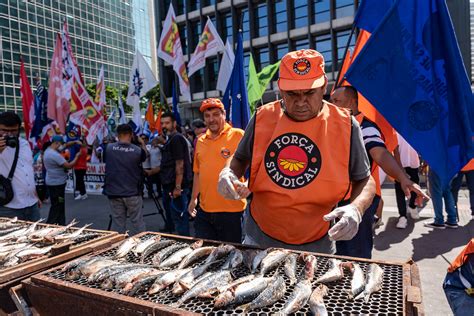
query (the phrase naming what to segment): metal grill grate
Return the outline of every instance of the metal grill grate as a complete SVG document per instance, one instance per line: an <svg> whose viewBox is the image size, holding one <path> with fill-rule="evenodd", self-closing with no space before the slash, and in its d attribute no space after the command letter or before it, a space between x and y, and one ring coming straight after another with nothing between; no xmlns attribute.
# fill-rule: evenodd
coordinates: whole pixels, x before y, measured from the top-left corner
<svg viewBox="0 0 474 316"><path fill-rule="evenodd" d="M350 289L351 275L346 274L343 280L328 285L329 293L324 299L329 315L352 315L357 314L404 315L403 272L403 265L380 264L384 271L383 285L382 290L372 295L370 300L367 304L363 300L355 301L348 300L346 291ZM206 315L242 315L242 310L233 306L220 310L214 310L212 300L195 298L184 304L181 308L189 311ZM147 293L148 287L144 287L137 292L134 297L159 304L168 305L177 301L179 297L172 294L169 288L153 295ZM287 289L284 297L273 305L269 307L252 311L247 315L271 315L281 309L293 291L294 286L289 286L289 279L285 276L282 265L278 269L278 273L285 278ZM73 281L68 281L85 287L98 289L119 294L123 294L121 290L111 289L101 289L100 283L89 284L86 278L82 277ZM330 257L318 256L318 262L314 280L327 271L327 263ZM66 281L65 274L59 269L47 272L46 276L55 279ZM236 278L242 277L251 273L245 266L241 266L232 272ZM115 254L117 246L99 254L100 256L111 257ZM125 259L130 263L138 263L140 259L130 252ZM301 315L310 314L309 306L307 305L296 314ZM225 258L211 267L210 271L217 271L225 260ZM368 263L352 260L359 263L364 272L367 272ZM298 276L303 273L304 265L298 261ZM141 237L142 241L157 235L152 234L146 234ZM145 263L149 264L154 253L145 258ZM204 258L193 265L197 266L201 264ZM313 289L318 285L313 280ZM192 243L187 241L178 240L182 243ZM275 271L271 271L266 275L272 275ZM169 239L163 237L162 240Z"/></svg>
<svg viewBox="0 0 474 316"><path fill-rule="evenodd" d="M71 250L79 247L85 244L105 236L110 235L110 232L102 231L98 231L85 229L83 233L77 238L73 241L70 247ZM57 227L61 226L40 223L36 226L36 230L52 226ZM32 222L18 221L22 225L19 227L24 228L30 226ZM72 233L81 227L72 227L68 229L63 233ZM6 222L11 219L5 218L0 218L0 222ZM6 267L0 266L0 271L12 268L10 267ZM26 262L28 262L37 259L32 259L24 262L13 267L17 267ZM38 246L43 247L41 246L46 246L49 244L42 245L38 242ZM40 258L46 258L47 254L46 256Z"/></svg>

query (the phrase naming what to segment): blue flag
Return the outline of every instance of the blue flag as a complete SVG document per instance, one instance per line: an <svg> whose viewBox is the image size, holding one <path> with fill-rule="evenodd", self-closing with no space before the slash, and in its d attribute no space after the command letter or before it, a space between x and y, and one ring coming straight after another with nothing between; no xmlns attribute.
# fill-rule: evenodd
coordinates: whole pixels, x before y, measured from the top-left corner
<svg viewBox="0 0 474 316"><path fill-rule="evenodd" d="M360 4L354 19L354 24L358 27L368 32L372 33L375 29L380 23L393 4L395 0L363 0Z"/></svg>
<svg viewBox="0 0 474 316"><path fill-rule="evenodd" d="M346 74L347 80L362 93L430 165L439 176L443 184L447 185L452 177L473 157L474 100L469 81L463 64L450 17L444 0L427 0L421 1L399 0L394 3Z"/></svg>
<svg viewBox="0 0 474 316"><path fill-rule="evenodd" d="M47 118L47 110L48 92L47 90L38 79L36 87L37 87L34 97L34 110L35 118L32 129L30 135L31 138L35 138L37 142L41 138L41 134L44 126L53 121Z"/></svg>
<svg viewBox="0 0 474 316"><path fill-rule="evenodd" d="M232 122L233 127L245 129L250 119L250 110L249 106L244 71L244 60L242 36L241 32L239 32L237 42L237 48L235 54L235 59L231 76L225 92L224 94L223 101L226 111L228 120Z"/></svg>
<svg viewBox="0 0 474 316"><path fill-rule="evenodd" d="M172 94L173 112L177 123L180 127L182 124L178 104L178 99L176 91L176 89L174 81L173 80L172 90Z"/></svg>

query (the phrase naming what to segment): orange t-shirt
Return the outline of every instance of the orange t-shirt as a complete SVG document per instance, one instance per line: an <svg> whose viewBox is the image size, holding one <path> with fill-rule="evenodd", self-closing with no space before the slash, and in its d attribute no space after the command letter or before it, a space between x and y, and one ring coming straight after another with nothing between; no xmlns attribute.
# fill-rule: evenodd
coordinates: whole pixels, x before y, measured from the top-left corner
<svg viewBox="0 0 474 316"><path fill-rule="evenodd" d="M224 167L228 159L230 159L237 149L237 147L244 133L242 129L232 128L227 122L224 129L216 139L211 139L209 130L204 134L200 136L197 142L195 151L193 171L199 174L200 204L202 209L208 212L239 212L246 208L246 200L226 200L217 192L217 186L219 174Z"/></svg>

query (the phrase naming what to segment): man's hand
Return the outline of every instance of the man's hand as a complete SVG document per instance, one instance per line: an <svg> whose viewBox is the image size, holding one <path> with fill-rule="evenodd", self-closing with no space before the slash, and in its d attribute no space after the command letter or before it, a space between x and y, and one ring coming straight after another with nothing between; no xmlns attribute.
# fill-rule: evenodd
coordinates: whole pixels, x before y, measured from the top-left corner
<svg viewBox="0 0 474 316"><path fill-rule="evenodd" d="M405 196L409 198L411 194L411 192L414 192L417 196L415 202L417 206L421 207L423 206L425 202L429 200L429 198L423 191L420 186L412 181L406 177L400 181L401 188L405 194Z"/></svg>
<svg viewBox="0 0 474 316"><path fill-rule="evenodd" d="M328 232L330 239L335 241L340 240L351 240L356 234L358 230L359 225L362 219L362 216L358 209L354 205L351 204L340 207L338 207L328 214L327 214L322 218L326 221L330 221L335 219L340 217L340 219Z"/></svg>
<svg viewBox="0 0 474 316"><path fill-rule="evenodd" d="M188 206L188 211L189 215L193 218L196 217L197 213L196 207L197 203L197 199L193 199L195 200L191 200Z"/></svg>
<svg viewBox="0 0 474 316"><path fill-rule="evenodd" d="M42 206L42 201L39 199L38 198L37 204L38 208L41 208Z"/></svg>
<svg viewBox="0 0 474 316"><path fill-rule="evenodd" d="M172 198L176 198L180 197L182 193L182 189L174 188L173 192L172 193Z"/></svg>
<svg viewBox="0 0 474 316"><path fill-rule="evenodd" d="M240 188L245 185L239 181L234 173L231 168L226 167L219 173L218 186L218 192L225 198L231 200L238 200L244 198L236 191L235 187ZM242 189L241 190L242 193L246 193Z"/></svg>

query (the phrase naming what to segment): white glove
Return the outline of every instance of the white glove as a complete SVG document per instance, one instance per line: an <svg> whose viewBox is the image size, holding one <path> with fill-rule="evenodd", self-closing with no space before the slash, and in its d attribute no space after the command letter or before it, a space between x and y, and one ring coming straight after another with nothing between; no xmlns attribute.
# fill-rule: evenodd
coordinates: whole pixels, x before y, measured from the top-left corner
<svg viewBox="0 0 474 316"><path fill-rule="evenodd" d="M231 200L237 200L241 199L240 195L235 190L234 184L238 185L240 182L234 172L229 167L225 167L219 174L218 185L218 192L225 198Z"/></svg>
<svg viewBox="0 0 474 316"><path fill-rule="evenodd" d="M340 240L351 240L355 236L358 231L358 228L362 218L361 214L355 206L350 204L344 206L335 208L333 211L323 217L324 221L330 221L335 219L340 217L340 219L328 232L330 239L335 241Z"/></svg>

